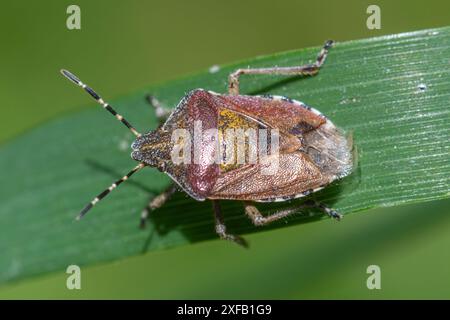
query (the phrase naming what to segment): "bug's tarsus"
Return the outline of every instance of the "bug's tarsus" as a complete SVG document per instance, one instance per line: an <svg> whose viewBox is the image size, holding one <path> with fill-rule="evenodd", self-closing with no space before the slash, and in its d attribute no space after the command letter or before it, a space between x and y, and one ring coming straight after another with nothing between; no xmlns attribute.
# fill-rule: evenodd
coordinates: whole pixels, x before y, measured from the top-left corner
<svg viewBox="0 0 450 320"><path fill-rule="evenodd" d="M76 218L78 220L79 220L84 217L85 214L91 209L100 201L104 198L113 190L118 187L121 183L125 181L129 178L135 173L146 166L144 165L146 164L140 163L127 174L120 179L115 182L109 187L103 191L98 195L89 203L84 207Z"/></svg>
<svg viewBox="0 0 450 320"><path fill-rule="evenodd" d="M216 233L221 237L219 238L231 241L232 241L246 248L248 248L248 244L246 240L240 236L227 233L223 218L219 201L215 200L212 200L213 209L215 217L215 221L216 227L215 225Z"/></svg>
<svg viewBox="0 0 450 320"><path fill-rule="evenodd" d="M325 43L323 48L325 49L329 49L334 45L334 41L332 40L327 40Z"/></svg>
<svg viewBox="0 0 450 320"><path fill-rule="evenodd" d="M68 79L82 88L93 98L105 109L113 115L118 120L124 124L136 137L142 136L123 116L119 114L106 102L91 88L82 82L80 79L70 72L64 69L61 69L61 73Z"/></svg>
<svg viewBox="0 0 450 320"><path fill-rule="evenodd" d="M320 68L325 61L329 50L332 46L334 44L334 40L327 40L324 45L320 51L315 62L311 64L299 66L287 67L254 68L242 69L238 69L234 72L229 75L228 82L228 89L230 95L239 95L239 77L244 74L263 74L286 75L313 75L317 74Z"/></svg>
<svg viewBox="0 0 450 320"><path fill-rule="evenodd" d="M142 211L140 219L140 227L141 229L145 228L146 224L146 222L150 213L151 212L163 206L171 197L176 191L176 186L177 185L173 184L168 187L168 188L158 195L153 198L149 203L146 208Z"/></svg>
<svg viewBox="0 0 450 320"><path fill-rule="evenodd" d="M315 63L313 64L319 68L322 66L326 59L328 52L329 49L334 45L334 41L332 40L327 40L318 55Z"/></svg>
<svg viewBox="0 0 450 320"><path fill-rule="evenodd" d="M170 115L171 111L163 106L161 103L155 96L148 94L145 98L148 103L155 111L156 116L158 120L160 123L164 123L168 116Z"/></svg>
<svg viewBox="0 0 450 320"><path fill-rule="evenodd" d="M319 209L325 213L330 217L338 221L340 221L343 217L343 215L339 213L335 210L329 207L324 204L314 200L308 200L305 204L311 206L309 207L314 207Z"/></svg>

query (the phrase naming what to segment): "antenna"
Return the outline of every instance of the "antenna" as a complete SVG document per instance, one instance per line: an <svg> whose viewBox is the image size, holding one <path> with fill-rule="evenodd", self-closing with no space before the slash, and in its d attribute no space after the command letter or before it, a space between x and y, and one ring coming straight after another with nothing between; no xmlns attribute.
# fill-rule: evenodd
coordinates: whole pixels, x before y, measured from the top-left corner
<svg viewBox="0 0 450 320"><path fill-rule="evenodd" d="M85 90L88 94L98 102L102 107L108 111L118 120L124 124L135 136L140 137L141 135L123 116L119 114L106 102L91 88L82 82L81 83L80 79L70 72L64 69L61 69L61 73L68 79Z"/></svg>
<svg viewBox="0 0 450 320"><path fill-rule="evenodd" d="M105 197L113 190L118 187L121 183L127 180L135 173L146 166L144 165L146 164L140 163L127 174L120 179L113 183L113 184L98 195L89 203L87 204L79 214L76 219L79 220L91 209L100 201Z"/></svg>

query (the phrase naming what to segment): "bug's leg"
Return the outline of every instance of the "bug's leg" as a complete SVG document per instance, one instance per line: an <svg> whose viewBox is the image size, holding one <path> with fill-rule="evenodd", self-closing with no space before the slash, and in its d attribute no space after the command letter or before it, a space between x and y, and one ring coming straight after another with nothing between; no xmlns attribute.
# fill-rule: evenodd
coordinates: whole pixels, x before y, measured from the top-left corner
<svg viewBox="0 0 450 320"><path fill-rule="evenodd" d="M164 123L167 118L170 114L171 110L164 107L163 106L157 98L152 95L149 94L145 96L146 100L149 104L155 111L156 116L160 124Z"/></svg>
<svg viewBox="0 0 450 320"><path fill-rule="evenodd" d="M284 218L288 216L299 212L299 210L306 208L317 208L323 211L331 217L339 221L343 216L336 211L324 205L313 200L309 200L304 203L298 206L290 208L280 210L272 214L267 216L263 216L260 212L252 203L248 202L244 202L245 211L247 215L252 221L256 226L260 226L265 225L277 220Z"/></svg>
<svg viewBox="0 0 450 320"><path fill-rule="evenodd" d="M223 239L232 241L244 247L248 247L248 244L245 239L237 235L235 235L227 233L223 218L219 201L215 200L212 200L212 202L215 218L215 225L216 233Z"/></svg>
<svg viewBox="0 0 450 320"><path fill-rule="evenodd" d="M175 192L176 190L176 186L175 184L171 184L168 188L158 195L152 199L144 209L141 214L140 221L140 228L144 228L146 224L146 222L151 211L153 211L163 206L171 197Z"/></svg>
<svg viewBox="0 0 450 320"><path fill-rule="evenodd" d="M333 40L327 40L324 45L320 51L315 62L311 64L299 66L285 67L254 68L242 69L238 69L234 72L229 75L228 82L228 89L230 95L239 95L239 77L244 74L263 74L286 75L313 75L317 74L320 68L325 61L329 50L333 44Z"/></svg>
<svg viewBox="0 0 450 320"><path fill-rule="evenodd" d="M281 219L295 213L298 213L299 209L299 206L292 208L280 210L268 216L263 216L257 208L250 202L244 201L245 212L252 221L254 225L259 226L265 225L277 220Z"/></svg>
<svg viewBox="0 0 450 320"><path fill-rule="evenodd" d="M314 207L319 209L325 213L330 217L339 221L340 220L343 218L343 215L339 213L335 210L329 207L324 204L314 200L309 200L305 202L305 205L309 205L309 207Z"/></svg>
<svg viewBox="0 0 450 320"><path fill-rule="evenodd" d="M84 207L77 217L77 220L81 219L88 211L100 201L107 196L110 192L116 188L123 182L127 180L135 173L146 166L144 165L146 164L140 163L127 174L120 179L113 183L110 187L106 189L98 195L89 203Z"/></svg>
<svg viewBox="0 0 450 320"><path fill-rule="evenodd" d="M91 88L84 83L77 77L69 71L63 69L59 72L68 79L83 89L105 109L113 115L118 120L126 126L135 136L140 137L141 135L123 116L119 114L106 102Z"/></svg>

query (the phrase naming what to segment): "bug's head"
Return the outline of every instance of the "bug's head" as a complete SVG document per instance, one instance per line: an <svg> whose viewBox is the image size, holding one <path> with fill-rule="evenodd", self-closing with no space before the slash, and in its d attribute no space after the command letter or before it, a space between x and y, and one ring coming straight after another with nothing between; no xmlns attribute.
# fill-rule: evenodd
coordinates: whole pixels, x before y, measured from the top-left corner
<svg viewBox="0 0 450 320"><path fill-rule="evenodd" d="M132 150L131 157L135 160L144 163L149 166L154 167L161 171L164 171L171 161L171 137L170 133L160 128L157 129L157 130L144 134L136 139L131 146Z"/></svg>

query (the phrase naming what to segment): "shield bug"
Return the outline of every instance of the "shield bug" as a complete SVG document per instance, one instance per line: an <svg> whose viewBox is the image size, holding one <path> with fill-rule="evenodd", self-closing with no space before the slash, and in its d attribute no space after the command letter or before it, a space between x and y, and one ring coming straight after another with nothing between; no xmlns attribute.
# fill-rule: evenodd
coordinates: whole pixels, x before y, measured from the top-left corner
<svg viewBox="0 0 450 320"><path fill-rule="evenodd" d="M300 206L279 211L269 215L262 215L253 203L283 201L306 196L349 174L353 166L352 140L320 112L299 101L279 96L248 96L239 94L239 76L249 74L300 75L316 75L323 64L333 41L327 41L319 53L315 63L301 66L239 69L229 75L228 84L228 94L220 94L202 89L191 90L171 113L167 112L153 96L147 97L161 123L156 130L141 134L123 117L119 114L92 89L67 70L61 70L63 75L83 89L130 130L137 137L131 146L132 150L131 157L140 164L97 196L80 213L78 218L82 217L95 205L130 176L145 167L153 167L169 175L173 182L170 187L151 201L141 217L141 226L145 224L149 211L161 207L175 191L177 186L194 199L200 201L208 199L212 201L217 234L222 238L246 245L245 239L227 232L218 200L238 200L243 202L246 213L255 225L264 225L292 214L305 207L316 206L331 217L339 220L342 216L334 210L314 201L307 201Z"/></svg>

